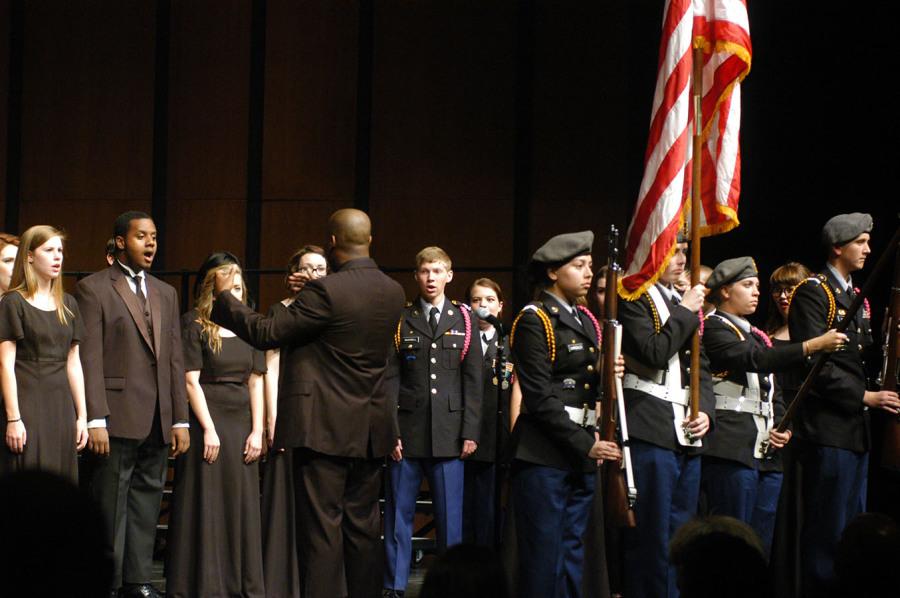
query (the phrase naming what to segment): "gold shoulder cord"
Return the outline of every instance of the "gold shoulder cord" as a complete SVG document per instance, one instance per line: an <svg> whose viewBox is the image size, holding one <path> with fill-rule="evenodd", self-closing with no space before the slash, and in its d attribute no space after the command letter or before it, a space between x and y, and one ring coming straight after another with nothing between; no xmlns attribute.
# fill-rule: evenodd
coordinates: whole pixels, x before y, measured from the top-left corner
<svg viewBox="0 0 900 598"><path fill-rule="evenodd" d="M647 297L647 301L650 307L651 312L653 320L654 330L656 334L659 334L661 330L660 316L654 302L648 293L645 292L641 295Z"/></svg>
<svg viewBox="0 0 900 598"><path fill-rule="evenodd" d="M549 316L540 308L535 306L535 309L522 309L514 320L510 333L510 348L513 348L516 329L519 321L527 311L533 311L539 318L542 322L548 346L549 358L551 363L555 363L556 351L556 347L555 336Z"/></svg>
<svg viewBox="0 0 900 598"><path fill-rule="evenodd" d="M403 320L403 317L401 317L398 322L395 334L394 335L394 342L396 350L399 354L400 351L401 337L401 332Z"/></svg>
<svg viewBox="0 0 900 598"><path fill-rule="evenodd" d="M831 329L833 323L835 318L836 310L836 304L833 292L825 281L820 281L818 287L822 288L825 293L828 303L828 311L826 319L826 330ZM789 297L789 303L788 310L789 310L795 293L799 287L811 280L810 278L807 278L798 283L792 290Z"/></svg>

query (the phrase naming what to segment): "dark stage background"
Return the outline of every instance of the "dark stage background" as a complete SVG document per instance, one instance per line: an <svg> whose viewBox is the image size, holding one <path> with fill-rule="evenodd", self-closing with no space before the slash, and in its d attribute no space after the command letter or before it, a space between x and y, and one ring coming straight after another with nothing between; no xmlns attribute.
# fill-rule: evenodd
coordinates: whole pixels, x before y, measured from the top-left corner
<svg viewBox="0 0 900 598"><path fill-rule="evenodd" d="M66 270L93 271L103 265L103 248L115 216L126 209L142 209L153 214L162 234L156 270L193 270L210 250L227 248L243 256L249 268L277 269L299 244L324 242L326 216L336 208L356 205L374 218L375 258L413 293L412 257L423 245L440 244L454 258L457 274L449 293L459 298L476 275L491 274L509 291L507 315L527 297L522 277L516 269L547 236L590 227L601 238L611 222L626 228L639 184L656 68L663 0L617 2L540 0L195 0L0 0L0 81L0 229L17 233L36 223L53 223L68 230ZM749 0L754 66L743 87L741 227L704 243L703 263L750 253L765 273L791 258L819 266L819 227L837 212L869 211L877 218L872 247L877 256L897 223L897 88L890 84L896 62L897 18L891 2L844 10L839 3ZM261 274L256 292L263 309L281 297L281 276ZM871 299L879 319L889 289L885 279ZM594 255L598 266L606 257L602 239ZM875 504L888 494L876 479Z"/></svg>

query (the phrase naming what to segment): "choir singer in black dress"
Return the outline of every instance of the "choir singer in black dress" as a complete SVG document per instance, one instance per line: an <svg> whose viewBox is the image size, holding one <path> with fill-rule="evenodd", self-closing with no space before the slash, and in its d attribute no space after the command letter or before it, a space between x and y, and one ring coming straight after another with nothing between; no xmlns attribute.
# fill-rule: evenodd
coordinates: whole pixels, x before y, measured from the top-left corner
<svg viewBox="0 0 900 598"><path fill-rule="evenodd" d="M231 292L242 304L248 301L237 257L221 251L208 256L199 270L195 289L196 307L182 317L182 340L188 397L191 408L190 432L195 449L178 458L169 539L167 595L173 598L210 598L222 596L265 598L262 561L258 461L263 445L263 375L265 371L264 355L239 338L232 332L211 322L212 296L217 271L226 271L235 277Z"/></svg>

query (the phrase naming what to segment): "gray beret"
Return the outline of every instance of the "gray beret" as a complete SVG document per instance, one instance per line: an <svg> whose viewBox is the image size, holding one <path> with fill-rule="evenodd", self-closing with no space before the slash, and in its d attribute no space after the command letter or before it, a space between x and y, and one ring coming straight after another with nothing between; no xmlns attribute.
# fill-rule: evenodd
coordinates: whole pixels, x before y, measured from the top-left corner
<svg viewBox="0 0 900 598"><path fill-rule="evenodd" d="M714 290L725 285L748 278L758 276L758 271L754 260L750 257L740 257L721 261L715 268L706 282L706 287L711 290Z"/></svg>
<svg viewBox="0 0 900 598"><path fill-rule="evenodd" d="M577 256L587 254L591 252L594 236L593 231L587 230L582 232L561 234L551 238L534 253L531 259L533 263L549 264L566 262Z"/></svg>
<svg viewBox="0 0 900 598"><path fill-rule="evenodd" d="M841 246L850 242L860 235L872 231L873 223L872 217L868 214L856 212L854 213L837 215L828 220L823 227L822 232L822 242L826 247Z"/></svg>
<svg viewBox="0 0 900 598"><path fill-rule="evenodd" d="M676 239L676 243L688 243L690 240L689 235L681 229L679 229Z"/></svg>

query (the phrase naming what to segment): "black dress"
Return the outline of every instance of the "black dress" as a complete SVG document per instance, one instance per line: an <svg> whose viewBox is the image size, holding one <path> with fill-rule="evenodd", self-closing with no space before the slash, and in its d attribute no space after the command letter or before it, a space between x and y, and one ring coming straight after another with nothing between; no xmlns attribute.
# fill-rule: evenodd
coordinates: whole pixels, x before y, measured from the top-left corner
<svg viewBox="0 0 900 598"><path fill-rule="evenodd" d="M16 340L15 374L20 414L26 429L26 442L23 454L14 455L3 442L3 457L0 461L0 474L25 469L38 469L55 472L77 484L76 414L67 373L68 353L73 343L79 343L83 335L83 325L76 301L68 294L64 295L64 304L70 312L65 325L60 323L56 310L48 311L33 306L18 292L6 293L0 303L0 340Z"/></svg>
<svg viewBox="0 0 900 598"><path fill-rule="evenodd" d="M258 463L244 464L243 447L251 430L250 397L246 382L251 374L265 372L264 354L236 337L223 337L220 353L213 353L192 310L182 319L184 362L186 371L200 370L200 378L208 409L220 441L218 459L212 465L203 460L203 428L192 412L190 422L191 450L177 459L167 566L167 596L183 598L233 596L261 598L265 595L262 566Z"/></svg>
<svg viewBox="0 0 900 598"><path fill-rule="evenodd" d="M282 450L277 446L273 446L268 453L263 469L262 494L262 526L263 560L266 592L267 598L300 598L300 584L296 542L295 510L293 476L293 449ZM271 307L267 317L272 317L280 311L286 311L287 307L279 301ZM286 363L290 349L284 346L281 350L280 364Z"/></svg>

